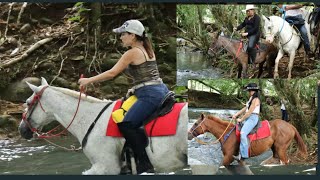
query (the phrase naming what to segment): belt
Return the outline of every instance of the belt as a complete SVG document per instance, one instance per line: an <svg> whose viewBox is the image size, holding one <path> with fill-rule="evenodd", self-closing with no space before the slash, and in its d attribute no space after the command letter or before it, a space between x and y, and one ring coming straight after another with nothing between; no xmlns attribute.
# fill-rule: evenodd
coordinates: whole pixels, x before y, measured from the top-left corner
<svg viewBox="0 0 320 180"><path fill-rule="evenodd" d="M259 113L250 113L253 114L259 115Z"/></svg>
<svg viewBox="0 0 320 180"><path fill-rule="evenodd" d="M141 83L132 87L131 89L136 90L142 87L152 85L156 85L164 83L163 82L161 78L160 78L156 80L153 80Z"/></svg>

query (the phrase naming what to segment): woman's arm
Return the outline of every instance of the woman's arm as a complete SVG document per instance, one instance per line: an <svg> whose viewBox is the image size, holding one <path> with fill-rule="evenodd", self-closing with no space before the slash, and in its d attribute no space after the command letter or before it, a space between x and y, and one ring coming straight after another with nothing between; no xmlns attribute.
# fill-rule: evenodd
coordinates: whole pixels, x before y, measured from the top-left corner
<svg viewBox="0 0 320 180"><path fill-rule="evenodd" d="M245 27L246 25L246 21L245 23L246 19L245 17L245 20L236 28L236 32L237 31Z"/></svg>
<svg viewBox="0 0 320 180"><path fill-rule="evenodd" d="M240 115L245 112L246 108L245 106L244 108L243 108L231 117L233 118L231 119L235 119Z"/></svg>
<svg viewBox="0 0 320 180"><path fill-rule="evenodd" d="M256 98L252 100L252 103L249 109L244 115L245 116L243 116L236 121L241 122L248 118L252 113L256 107L260 104L260 100L257 98Z"/></svg>
<svg viewBox="0 0 320 180"><path fill-rule="evenodd" d="M303 7L303 5L299 4L296 4L292 5L283 5L286 12L288 10L299 9Z"/></svg>
<svg viewBox="0 0 320 180"><path fill-rule="evenodd" d="M78 82L80 84L80 88L87 85L88 84L97 82L101 82L107 80L109 80L113 78L123 71L128 65L132 63L133 59L135 59L136 53L131 49L122 55L122 56L119 60L111 69L104 72L98 75L88 78L80 78Z"/></svg>

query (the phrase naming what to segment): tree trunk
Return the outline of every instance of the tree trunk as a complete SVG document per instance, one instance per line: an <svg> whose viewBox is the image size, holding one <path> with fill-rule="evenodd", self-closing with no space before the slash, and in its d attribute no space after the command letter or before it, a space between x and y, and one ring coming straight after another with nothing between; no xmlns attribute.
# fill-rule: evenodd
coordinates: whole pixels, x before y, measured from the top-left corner
<svg viewBox="0 0 320 180"><path fill-rule="evenodd" d="M309 131L311 126L308 123L305 118L305 115L302 109L302 105L300 101L300 95L298 86L299 82L298 80L294 81L290 81L281 79L276 79L278 80L274 80L274 86L277 93L280 99L282 99L283 98L286 102L287 100L286 109L289 115L289 119L291 123L295 126L300 133L303 134L309 135L310 131Z"/></svg>
<svg viewBox="0 0 320 180"><path fill-rule="evenodd" d="M101 37L101 2L94 2L90 4L91 11L92 15L90 21L91 19L91 21L93 32L96 32L96 37L98 46L98 48L100 43Z"/></svg>

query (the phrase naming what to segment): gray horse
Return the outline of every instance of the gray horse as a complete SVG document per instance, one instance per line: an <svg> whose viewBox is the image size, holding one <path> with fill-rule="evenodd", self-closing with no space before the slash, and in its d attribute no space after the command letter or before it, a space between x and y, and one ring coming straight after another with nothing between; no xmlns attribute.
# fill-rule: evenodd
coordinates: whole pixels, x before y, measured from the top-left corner
<svg viewBox="0 0 320 180"><path fill-rule="evenodd" d="M34 91L33 95L26 101L32 113L27 116L27 124L23 119L19 126L19 133L25 138L30 140L33 136L33 132L30 128L40 129L45 125L56 119L62 126L66 127L70 124L68 131L77 138L80 143L81 143L87 131L99 112L108 103L112 104L104 111L89 135L86 146L83 147L83 151L93 166L88 170L82 173L86 175L93 174L106 174L115 175L120 173L121 167L120 155L125 142L125 138L112 137L106 136L106 128L115 102L101 100L88 96L82 96L80 105L76 116L71 125L70 123L76 110L79 96L79 92L63 88L49 86L44 78L42 78L42 85L38 87L28 83L29 87ZM171 172L182 168L187 165L187 122L188 118L187 105L185 105L180 112L176 134L172 136L152 137L153 153L149 145L146 150L152 164L157 172ZM30 105L30 104L38 92L42 93L38 104Z"/></svg>

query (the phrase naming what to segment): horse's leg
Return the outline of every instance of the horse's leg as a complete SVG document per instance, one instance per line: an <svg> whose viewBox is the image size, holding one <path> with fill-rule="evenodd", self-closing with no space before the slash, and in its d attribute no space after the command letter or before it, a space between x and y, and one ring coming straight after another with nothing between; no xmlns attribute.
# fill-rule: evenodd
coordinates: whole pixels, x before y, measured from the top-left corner
<svg viewBox="0 0 320 180"><path fill-rule="evenodd" d="M291 78L291 73L293 65L293 63L295 56L295 50L294 50L290 52L290 58L288 67L289 71L288 76L288 80L292 79Z"/></svg>
<svg viewBox="0 0 320 180"><path fill-rule="evenodd" d="M248 78L247 73L247 65L249 64L245 63L242 63L242 67L243 71L242 74L243 72L242 77L243 78Z"/></svg>
<svg viewBox="0 0 320 180"><path fill-rule="evenodd" d="M279 77L278 71L278 67L280 59L283 57L284 53L285 52L281 49L279 49L275 62L274 78L275 79Z"/></svg>
<svg viewBox="0 0 320 180"><path fill-rule="evenodd" d="M259 69L257 78L260 78L262 74L263 70L264 63L266 62L266 59L264 60L260 63L259 64Z"/></svg>
<svg viewBox="0 0 320 180"><path fill-rule="evenodd" d="M82 171L82 175L107 175L105 174L112 175L116 175L120 174L120 170L121 168L118 163L114 164L112 164L112 166L99 162L101 163L96 163L92 165L90 169L83 172Z"/></svg>
<svg viewBox="0 0 320 180"><path fill-rule="evenodd" d="M242 66L239 62L238 67L238 78L241 78L242 72Z"/></svg>

